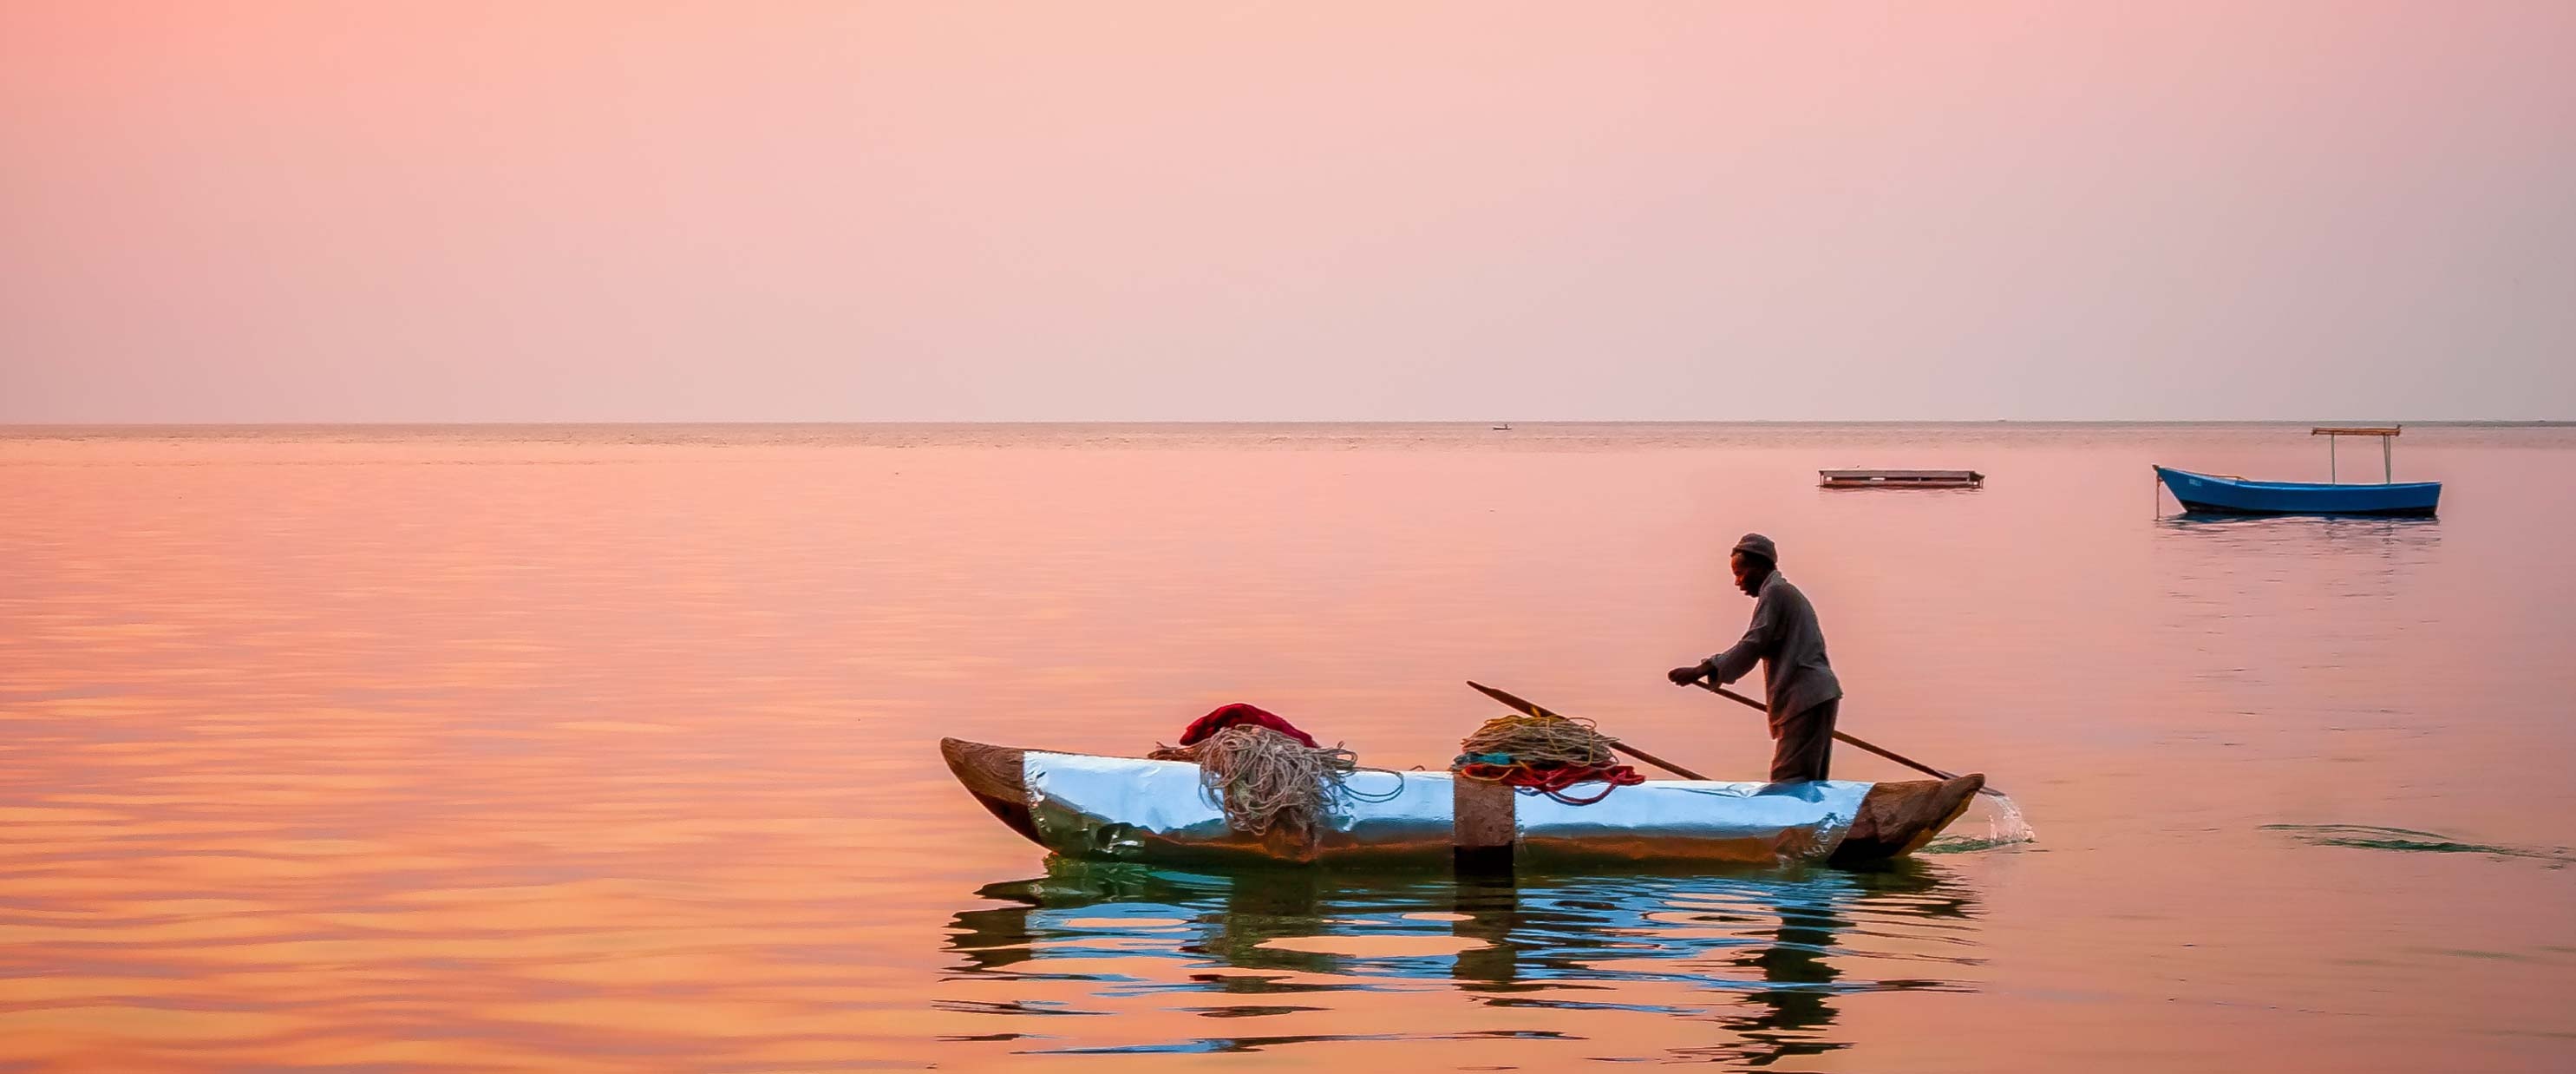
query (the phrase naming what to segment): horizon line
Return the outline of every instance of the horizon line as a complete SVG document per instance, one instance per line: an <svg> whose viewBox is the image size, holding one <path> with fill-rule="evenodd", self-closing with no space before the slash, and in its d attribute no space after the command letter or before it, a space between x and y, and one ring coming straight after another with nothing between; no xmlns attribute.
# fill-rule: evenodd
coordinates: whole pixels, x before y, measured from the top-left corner
<svg viewBox="0 0 2576 1074"><path fill-rule="evenodd" d="M196 421L0 421L0 430L65 429L228 428L363 428L748 426L1244 426L1269 425L1402 426L1519 424L1532 426L1615 425L1847 426L1949 425L1968 426L2290 426L2357 419L2338 417L2238 419L1888 419L1588 419L1584 418L1400 419L579 419ZM2372 418L2381 424L2444 427L2533 427L2576 426L2576 419L2428 419L2396 420Z"/></svg>

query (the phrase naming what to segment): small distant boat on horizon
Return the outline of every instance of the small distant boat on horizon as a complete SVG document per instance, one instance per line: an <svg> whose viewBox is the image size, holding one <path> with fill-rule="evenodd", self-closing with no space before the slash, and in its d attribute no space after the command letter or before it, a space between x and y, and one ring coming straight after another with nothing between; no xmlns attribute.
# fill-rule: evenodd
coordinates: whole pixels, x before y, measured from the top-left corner
<svg viewBox="0 0 2576 1074"><path fill-rule="evenodd" d="M1983 473L1972 470L1871 469L1819 470L1820 486L1830 488L1977 488L1982 486Z"/></svg>
<svg viewBox="0 0 2576 1074"><path fill-rule="evenodd" d="M2213 475L2153 465L2158 478L2188 513L2243 515L2336 515L2402 517L2434 517L2442 485L2439 481L2394 483L2392 439L2400 434L2401 426L2381 427L2316 427L2310 434L2329 437L2330 475L2329 483L2258 481L2232 475ZM2340 484L2336 466L2335 441L2347 435L2379 437L2383 448L2383 482L2376 484Z"/></svg>
<svg viewBox="0 0 2576 1074"><path fill-rule="evenodd" d="M1496 431L1509 431L1513 428L1509 422L1493 425L1492 429Z"/></svg>

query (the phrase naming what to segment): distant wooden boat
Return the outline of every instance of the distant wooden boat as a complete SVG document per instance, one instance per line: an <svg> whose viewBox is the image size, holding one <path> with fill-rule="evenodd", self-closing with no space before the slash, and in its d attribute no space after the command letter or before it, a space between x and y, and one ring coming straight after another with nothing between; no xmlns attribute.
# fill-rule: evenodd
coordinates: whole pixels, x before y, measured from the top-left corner
<svg viewBox="0 0 2576 1074"><path fill-rule="evenodd" d="M1498 424L1491 427L1494 431L1508 431L1513 428L1507 421L1506 423Z"/></svg>
<svg viewBox="0 0 2576 1074"><path fill-rule="evenodd" d="M1819 470L1821 486L1831 488L1981 488L1983 474L1971 470L1860 469Z"/></svg>
<svg viewBox="0 0 2576 1074"><path fill-rule="evenodd" d="M1976 773L1945 780L1883 782L1823 781L1777 788L1760 784L1660 779L1618 788L1594 804L1576 805L1515 792L1503 784L1457 778L1447 771L1361 772L1352 776L1353 795L1309 838L1274 829L1262 837L1235 831L1204 793L1196 764L1008 748L950 738L941 740L942 757L973 798L1010 828L1049 850L1068 857L1172 865L1452 866L1470 870L1510 869L1518 865L1777 864L1817 860L1840 866L1864 865L1917 851L1964 812L1985 779Z"/></svg>
<svg viewBox="0 0 2576 1074"><path fill-rule="evenodd" d="M2365 484L2258 481L2230 475L2204 474L2155 465L2157 477L2188 513L2244 515L2324 515L2434 517L2442 487L2440 482L2393 483L2393 454L2390 441L2400 433L2399 427L2317 427L2311 433L2330 438L2330 479L2339 477L2334 442L2345 435L2379 437L2383 447L2383 483Z"/></svg>

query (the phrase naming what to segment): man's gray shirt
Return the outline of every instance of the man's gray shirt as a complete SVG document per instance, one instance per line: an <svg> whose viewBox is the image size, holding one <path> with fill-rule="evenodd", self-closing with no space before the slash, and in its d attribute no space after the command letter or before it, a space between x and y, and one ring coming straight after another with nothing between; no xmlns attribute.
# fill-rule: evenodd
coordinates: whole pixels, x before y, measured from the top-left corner
<svg viewBox="0 0 2576 1074"><path fill-rule="evenodd" d="M1750 628L1734 647L1705 660L1713 680L1722 684L1740 679L1759 661L1764 667L1770 727L1775 736L1784 720L1843 695L1839 682L1828 662L1825 645L1815 610L1804 594L1775 569L1759 588Z"/></svg>

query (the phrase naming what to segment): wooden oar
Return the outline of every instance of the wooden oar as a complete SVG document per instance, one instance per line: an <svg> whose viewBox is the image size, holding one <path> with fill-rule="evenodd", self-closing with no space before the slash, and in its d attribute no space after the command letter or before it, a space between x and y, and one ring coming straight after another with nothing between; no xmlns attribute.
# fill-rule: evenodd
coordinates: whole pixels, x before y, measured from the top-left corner
<svg viewBox="0 0 2576 1074"><path fill-rule="evenodd" d="M1558 714L1506 692L1471 681L1466 684L1506 706L1531 716L1542 718L1562 718ZM1614 740L1611 744L1612 749L1690 780L1705 781L1709 778Z"/></svg>
<svg viewBox="0 0 2576 1074"><path fill-rule="evenodd" d="M1954 774L1931 767L1837 730L1832 734L1835 739L1905 766L1945 780L1959 778ZM1693 680L1693 684L1750 707L1768 712L1768 708L1764 703L1720 686L1705 678ZM1989 785L1978 792L1998 797L2006 797L2003 793Z"/></svg>

